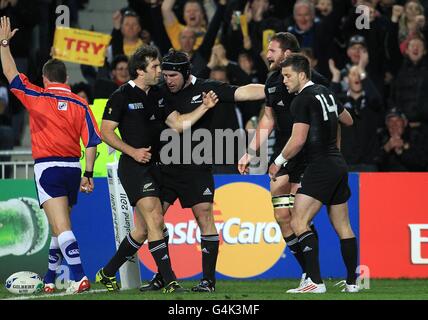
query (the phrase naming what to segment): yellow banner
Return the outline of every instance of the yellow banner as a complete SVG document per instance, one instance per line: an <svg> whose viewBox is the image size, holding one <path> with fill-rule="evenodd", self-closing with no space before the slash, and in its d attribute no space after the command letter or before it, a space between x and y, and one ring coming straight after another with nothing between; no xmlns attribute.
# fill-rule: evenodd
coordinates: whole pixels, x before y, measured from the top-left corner
<svg viewBox="0 0 428 320"><path fill-rule="evenodd" d="M71 62L79 64L91 65L99 67L104 65L106 50L109 44L111 37L110 35L101 33L78 29L61 27L57 27L55 31L53 49L53 57L60 60Z"/></svg>
<svg viewBox="0 0 428 320"><path fill-rule="evenodd" d="M107 177L107 163L113 162L115 161L115 157L114 153L109 155L109 146L103 142L97 146L97 155L94 168L94 177ZM99 128L101 127L102 118L107 101L107 99L95 99L92 106L90 106L92 112L97 123ZM83 171L85 167L85 148L81 142L81 153L82 155L80 160ZM121 153L118 151L116 151L116 159L118 160ZM120 136L118 129L114 131Z"/></svg>
<svg viewBox="0 0 428 320"><path fill-rule="evenodd" d="M275 36L275 31L271 29L267 29L263 31L263 51L266 55L268 48L268 46L270 41L273 36L274 34Z"/></svg>
<svg viewBox="0 0 428 320"><path fill-rule="evenodd" d="M249 35L248 32L248 24L246 15L241 15L240 18L240 23L243 36L243 37L247 37Z"/></svg>

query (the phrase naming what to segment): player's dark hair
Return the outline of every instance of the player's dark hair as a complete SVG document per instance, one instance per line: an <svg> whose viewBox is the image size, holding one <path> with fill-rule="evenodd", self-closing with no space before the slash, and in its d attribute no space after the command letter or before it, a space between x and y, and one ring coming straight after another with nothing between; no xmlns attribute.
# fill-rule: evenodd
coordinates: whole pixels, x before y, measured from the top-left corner
<svg viewBox="0 0 428 320"><path fill-rule="evenodd" d="M137 70L141 70L145 71L150 61L154 60L159 58L159 53L156 47L147 45L143 45L133 54L129 60L128 65L129 72L131 79L136 79L138 76Z"/></svg>
<svg viewBox="0 0 428 320"><path fill-rule="evenodd" d="M186 82L190 75L191 71L189 58L187 54L183 52L177 51L170 49L167 55L163 58L161 66L163 70L180 72L183 76L184 82Z"/></svg>
<svg viewBox="0 0 428 320"><path fill-rule="evenodd" d="M291 66L293 70L294 71L300 73L300 72L304 72L307 78L311 80L311 74L310 63L307 57L301 54L297 54L295 53L290 55L280 64L281 68L283 68Z"/></svg>
<svg viewBox="0 0 428 320"><path fill-rule="evenodd" d="M126 55L122 54L117 54L119 55L114 56L111 66L112 70L116 69L117 65L122 62L124 62L128 63L129 61L128 57Z"/></svg>
<svg viewBox="0 0 428 320"><path fill-rule="evenodd" d="M284 51L289 50L295 53L300 52L300 47L299 43L297 39L292 33L286 32L279 32L272 36L271 41L276 41L280 44L280 48Z"/></svg>
<svg viewBox="0 0 428 320"><path fill-rule="evenodd" d="M67 80L67 72L65 64L61 61L57 59L49 59L44 65L42 69L42 73L48 80L52 82L65 83Z"/></svg>

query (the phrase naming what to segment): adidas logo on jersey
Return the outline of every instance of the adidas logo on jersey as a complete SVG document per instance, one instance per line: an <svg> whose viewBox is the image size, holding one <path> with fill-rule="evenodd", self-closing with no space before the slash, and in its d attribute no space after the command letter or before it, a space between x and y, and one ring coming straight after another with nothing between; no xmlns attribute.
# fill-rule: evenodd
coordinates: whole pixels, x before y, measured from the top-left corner
<svg viewBox="0 0 428 320"><path fill-rule="evenodd" d="M209 251L205 248L203 248L202 250L202 254L203 253L209 254Z"/></svg>
<svg viewBox="0 0 428 320"><path fill-rule="evenodd" d="M160 260L165 260L169 259L169 257L166 253L163 258Z"/></svg>
<svg viewBox="0 0 428 320"><path fill-rule="evenodd" d="M284 104L283 100L280 100L277 104L277 106L284 106Z"/></svg>
<svg viewBox="0 0 428 320"><path fill-rule="evenodd" d="M61 101L59 102L58 103L58 110L63 111L67 111L68 107L68 103L66 102Z"/></svg>
<svg viewBox="0 0 428 320"><path fill-rule="evenodd" d="M155 114L154 116L153 114L149 120L156 120Z"/></svg>
<svg viewBox="0 0 428 320"><path fill-rule="evenodd" d="M191 101L192 105L194 103L202 103L203 101L201 98L201 94L198 95L194 96L193 96Z"/></svg>
<svg viewBox="0 0 428 320"><path fill-rule="evenodd" d="M204 191L203 195L212 195L212 193L210 189L208 188Z"/></svg>
<svg viewBox="0 0 428 320"><path fill-rule="evenodd" d="M312 251L312 248L308 246L306 246L303 250L302 252L307 252Z"/></svg>

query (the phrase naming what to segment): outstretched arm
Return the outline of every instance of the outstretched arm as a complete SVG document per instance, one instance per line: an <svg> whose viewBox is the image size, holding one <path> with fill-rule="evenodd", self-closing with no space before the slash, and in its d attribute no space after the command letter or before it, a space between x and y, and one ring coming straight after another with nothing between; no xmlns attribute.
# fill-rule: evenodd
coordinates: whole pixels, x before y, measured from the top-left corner
<svg viewBox="0 0 428 320"><path fill-rule="evenodd" d="M247 101L260 100L265 98L264 85L260 84L249 84L238 88L235 92L235 93L234 97L236 102L243 101Z"/></svg>
<svg viewBox="0 0 428 320"><path fill-rule="evenodd" d="M212 90L207 94L203 93L203 103L196 109L189 113L183 114L178 113L180 112L175 111L170 114L167 118L165 122L168 126L178 132L182 132L190 127L200 119L207 111L215 106L219 100L216 94Z"/></svg>
<svg viewBox="0 0 428 320"><path fill-rule="evenodd" d="M19 74L13 57L11 53L9 43L8 43L18 30L18 29L11 30L11 26L9 17L4 16L0 18L0 40L2 43L0 47L1 55L1 60L3 72L7 79L10 84L14 78Z"/></svg>

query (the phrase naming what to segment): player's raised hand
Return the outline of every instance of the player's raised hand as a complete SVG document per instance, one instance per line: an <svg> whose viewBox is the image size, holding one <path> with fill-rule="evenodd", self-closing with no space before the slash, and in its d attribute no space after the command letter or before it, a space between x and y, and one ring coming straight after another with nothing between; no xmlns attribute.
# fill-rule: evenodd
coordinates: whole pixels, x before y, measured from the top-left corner
<svg viewBox="0 0 428 320"><path fill-rule="evenodd" d="M149 148L143 148L135 149L135 150L132 156L135 161L139 163L147 163L149 162L151 158L151 154L150 149L151 151L151 146L147 147Z"/></svg>
<svg viewBox="0 0 428 320"><path fill-rule="evenodd" d="M209 109L213 108L218 102L219 100L216 94L212 90L207 93L204 92L202 93L203 97L203 104Z"/></svg>
<svg viewBox="0 0 428 320"><path fill-rule="evenodd" d="M19 29L15 29L12 31L11 32L11 27L10 18L6 16L2 16L0 19L0 40L5 40L3 39L9 40L14 36Z"/></svg>

